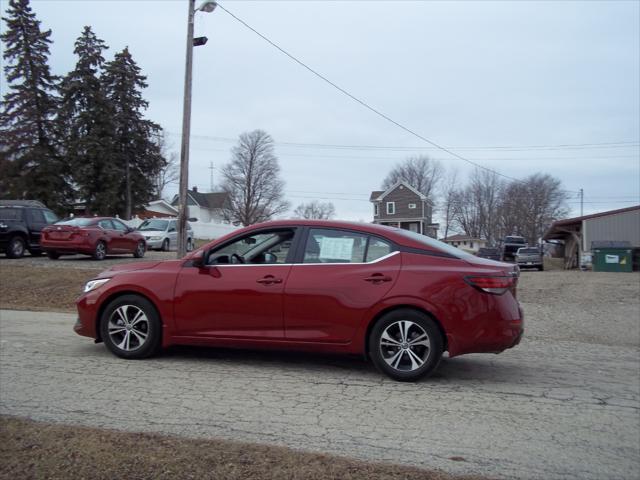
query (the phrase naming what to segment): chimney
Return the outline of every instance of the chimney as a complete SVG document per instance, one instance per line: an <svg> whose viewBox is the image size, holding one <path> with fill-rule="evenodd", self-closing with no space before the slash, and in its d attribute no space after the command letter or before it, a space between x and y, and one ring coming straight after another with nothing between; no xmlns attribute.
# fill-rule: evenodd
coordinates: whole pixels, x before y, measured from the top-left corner
<svg viewBox="0 0 640 480"><path fill-rule="evenodd" d="M197 186L193 186L192 189L193 192L196 193L198 192Z"/></svg>

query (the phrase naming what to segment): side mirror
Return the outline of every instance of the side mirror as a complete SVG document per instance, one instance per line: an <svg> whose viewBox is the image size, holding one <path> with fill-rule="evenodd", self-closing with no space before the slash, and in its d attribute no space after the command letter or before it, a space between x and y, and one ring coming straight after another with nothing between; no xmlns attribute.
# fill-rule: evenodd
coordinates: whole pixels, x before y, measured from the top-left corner
<svg viewBox="0 0 640 480"><path fill-rule="evenodd" d="M191 263L193 267L199 268L203 268L205 265L205 260L208 256L209 251L203 251L202 254L195 257L191 259Z"/></svg>
<svg viewBox="0 0 640 480"><path fill-rule="evenodd" d="M135 229L131 227L127 227L126 232L126 233L130 233L134 231L135 231Z"/></svg>
<svg viewBox="0 0 640 480"><path fill-rule="evenodd" d="M198 220L197 218L193 217L187 219L189 220L187 221L192 222L197 222Z"/></svg>
<svg viewBox="0 0 640 480"><path fill-rule="evenodd" d="M277 257L275 254L271 253L265 253L264 256L264 263L268 264L272 264L277 262Z"/></svg>

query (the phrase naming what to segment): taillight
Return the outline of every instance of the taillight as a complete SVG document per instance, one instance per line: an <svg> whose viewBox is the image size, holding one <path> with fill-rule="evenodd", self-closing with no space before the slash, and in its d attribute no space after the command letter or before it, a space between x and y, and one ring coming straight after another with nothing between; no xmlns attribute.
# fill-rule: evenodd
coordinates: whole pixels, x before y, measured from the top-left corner
<svg viewBox="0 0 640 480"><path fill-rule="evenodd" d="M515 290L517 283L517 277L509 276L471 276L465 277L465 281L470 285L479 290L489 294L500 295L504 294L508 290L512 290L515 296Z"/></svg>

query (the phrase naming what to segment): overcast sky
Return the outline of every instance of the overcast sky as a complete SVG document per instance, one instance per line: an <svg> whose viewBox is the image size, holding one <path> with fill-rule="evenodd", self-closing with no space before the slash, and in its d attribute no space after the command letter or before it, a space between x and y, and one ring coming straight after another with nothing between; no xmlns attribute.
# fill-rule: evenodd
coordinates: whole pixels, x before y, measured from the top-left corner
<svg viewBox="0 0 640 480"><path fill-rule="evenodd" d="M585 188L585 213L640 204L640 1L578 2L289 1L224 1L219 3L323 75L403 125L469 159L515 178L543 171L561 179L565 189L576 192L569 206L579 216L578 189ZM428 154L466 177L473 167L428 145L362 107L279 52L224 11L220 10L196 14L195 36L208 36L208 45L194 49L194 66L190 186L197 185L200 191L209 191L212 161L215 184L220 180L218 169L231 158L229 151L240 133L259 128L273 135L289 200L295 205L315 198L334 202L339 218L370 221L373 209L367 200L371 190L378 189L389 168L411 154ZM187 7L187 0L111 1L31 0L43 28L53 30L50 63L55 74L64 74L74 67L73 43L86 24L110 46L106 59L127 46L149 81L144 95L151 105L146 115L163 126L178 152L181 128ZM333 148L325 145L377 146L394 148ZM1 0L3 15L9 2Z"/></svg>

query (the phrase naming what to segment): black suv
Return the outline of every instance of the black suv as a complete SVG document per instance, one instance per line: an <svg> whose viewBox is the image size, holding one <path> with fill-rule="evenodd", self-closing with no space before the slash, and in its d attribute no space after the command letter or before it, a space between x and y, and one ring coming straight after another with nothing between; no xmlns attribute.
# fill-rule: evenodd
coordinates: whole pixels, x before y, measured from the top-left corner
<svg viewBox="0 0 640 480"><path fill-rule="evenodd" d="M27 249L33 256L42 254L40 247L40 237L42 228L59 220L56 214L37 201L19 201L0 201L0 252L4 252L8 258L21 258Z"/></svg>

